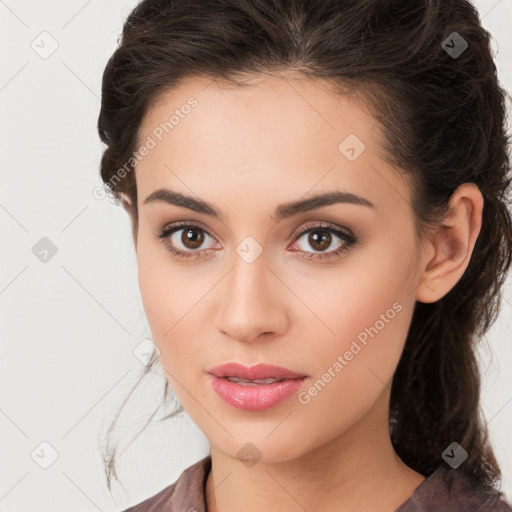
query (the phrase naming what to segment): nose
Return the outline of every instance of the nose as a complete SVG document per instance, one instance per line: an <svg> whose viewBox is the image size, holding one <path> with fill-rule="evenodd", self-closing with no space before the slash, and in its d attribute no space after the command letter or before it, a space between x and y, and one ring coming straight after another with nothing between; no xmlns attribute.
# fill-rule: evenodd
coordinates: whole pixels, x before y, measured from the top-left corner
<svg viewBox="0 0 512 512"><path fill-rule="evenodd" d="M285 295L286 288L282 282L268 265L268 261L262 253L255 261L248 263L236 255L233 268L229 272L218 292L216 327L224 334L235 340L247 343L274 339L286 331L289 321L287 307L290 297Z"/></svg>

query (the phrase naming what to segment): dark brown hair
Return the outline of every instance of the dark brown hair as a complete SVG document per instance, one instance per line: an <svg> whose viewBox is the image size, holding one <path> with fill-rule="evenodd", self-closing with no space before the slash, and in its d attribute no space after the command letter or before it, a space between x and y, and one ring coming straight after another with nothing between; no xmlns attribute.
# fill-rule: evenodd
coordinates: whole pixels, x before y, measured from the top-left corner
<svg viewBox="0 0 512 512"><path fill-rule="evenodd" d="M482 27L475 6L464 0L144 0L132 11L124 25L121 41L104 70L98 132L106 147L101 162L101 177L115 199L122 191L131 199L134 236L138 227L137 192L132 157L139 145L138 130L144 117L162 94L172 90L187 78L205 76L239 85L243 76L278 73L286 69L298 71L306 78L323 79L336 86L340 94L349 94L362 100L378 121L384 136L384 156L410 179L413 195L414 222L420 235L443 220L451 194L463 183L476 183L484 198L482 227L466 272L450 292L435 303L417 303L404 349L391 385L390 430L393 447L405 464L427 477L443 462L441 454L454 440L467 451L468 457L457 470L486 492L492 492L502 475L487 437L487 426L479 408L481 383L475 348L495 320L501 307L500 292L512 258L512 225L507 194L510 183L509 137L506 133L506 92L500 87L490 45L490 34ZM105 461L108 482L114 474L114 450L108 449ZM165 380L164 402L168 402L173 392ZM120 180L120 168L129 169ZM155 357L143 375L156 363ZM454 54L455 41L460 55Z"/></svg>

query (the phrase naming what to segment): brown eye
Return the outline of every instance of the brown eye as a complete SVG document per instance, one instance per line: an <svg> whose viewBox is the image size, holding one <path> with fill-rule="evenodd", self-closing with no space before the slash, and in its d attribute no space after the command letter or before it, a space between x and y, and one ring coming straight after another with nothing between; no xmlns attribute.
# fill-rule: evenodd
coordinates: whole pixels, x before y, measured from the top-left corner
<svg viewBox="0 0 512 512"><path fill-rule="evenodd" d="M190 228L182 230L184 231L181 237L181 241L186 248L192 249L196 249L200 247L204 241L204 232L201 230Z"/></svg>
<svg viewBox="0 0 512 512"><path fill-rule="evenodd" d="M350 249L357 241L355 236L339 229L329 226L319 225L303 229L295 238L294 246L298 248L298 252L300 256L308 260L320 260L335 257L340 257Z"/></svg>
<svg viewBox="0 0 512 512"><path fill-rule="evenodd" d="M308 242L312 248L318 251L324 251L330 246L332 239L331 235L328 231L324 231L317 229L319 230L309 232Z"/></svg>
<svg viewBox="0 0 512 512"><path fill-rule="evenodd" d="M161 241L170 253L179 259L199 258L211 248L215 245L216 241L212 234L201 227L196 225L184 223L161 228L155 234ZM211 240L210 247L205 243L209 237Z"/></svg>

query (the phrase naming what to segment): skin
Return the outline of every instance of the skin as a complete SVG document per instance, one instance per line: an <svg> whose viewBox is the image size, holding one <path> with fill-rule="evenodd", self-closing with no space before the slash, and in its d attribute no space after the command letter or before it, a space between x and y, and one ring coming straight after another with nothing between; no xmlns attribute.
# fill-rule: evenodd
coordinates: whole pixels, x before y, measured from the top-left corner
<svg viewBox="0 0 512 512"><path fill-rule="evenodd" d="M325 83L283 73L278 76L252 77L250 87L235 87L205 79L188 79L151 108L139 130L141 142L193 95L199 104L136 165L139 223L134 232L140 290L145 311L166 377L184 408L211 443L212 470L207 479L207 508L209 512L259 511L393 511L407 499L426 478L404 464L393 449L389 434L389 401L392 378L402 352L416 301L435 302L449 292L465 271L480 229L483 199L476 185L464 184L453 195L449 214L421 245L414 235L410 188L401 173L383 161L380 149L381 133L375 120L353 99L334 94ZM352 341L398 301L402 308L323 389L305 405L294 396L274 408L260 412L239 411L226 403L213 391L205 370L232 360L249 366L262 362L279 365L311 377L300 390L307 390L350 348ZM309 256L323 251L308 241L308 234L295 237L299 229L320 223L351 231L358 240L346 253L322 260L302 259L292 247ZM352 192L373 202L374 208L353 204L335 204L275 222L272 214L277 205L333 189ZM211 231L198 250L182 245L182 230L172 235L175 248L186 252L203 251L202 257L177 260L154 234L160 228L177 221L189 221ZM144 204L145 197L163 186L206 201L223 212L223 220L163 202ZM365 143L365 150L352 162L338 150L339 143L351 132ZM248 235L256 240L263 252L249 264L235 250ZM251 467L236 455L250 441L262 457ZM332 239L323 252L330 253L346 242L331 233Z"/></svg>

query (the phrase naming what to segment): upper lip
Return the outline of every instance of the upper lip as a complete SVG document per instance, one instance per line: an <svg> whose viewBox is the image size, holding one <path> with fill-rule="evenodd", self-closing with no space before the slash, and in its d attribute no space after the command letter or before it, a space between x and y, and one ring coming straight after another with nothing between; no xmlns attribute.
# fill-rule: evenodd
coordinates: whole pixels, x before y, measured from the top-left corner
<svg viewBox="0 0 512 512"><path fill-rule="evenodd" d="M283 379L290 379L306 377L306 375L304 374L297 373L285 368L273 365L263 364L259 364L249 367L237 363L231 362L217 366L216 366L207 371L207 373L220 377L237 377L254 380L270 378Z"/></svg>

